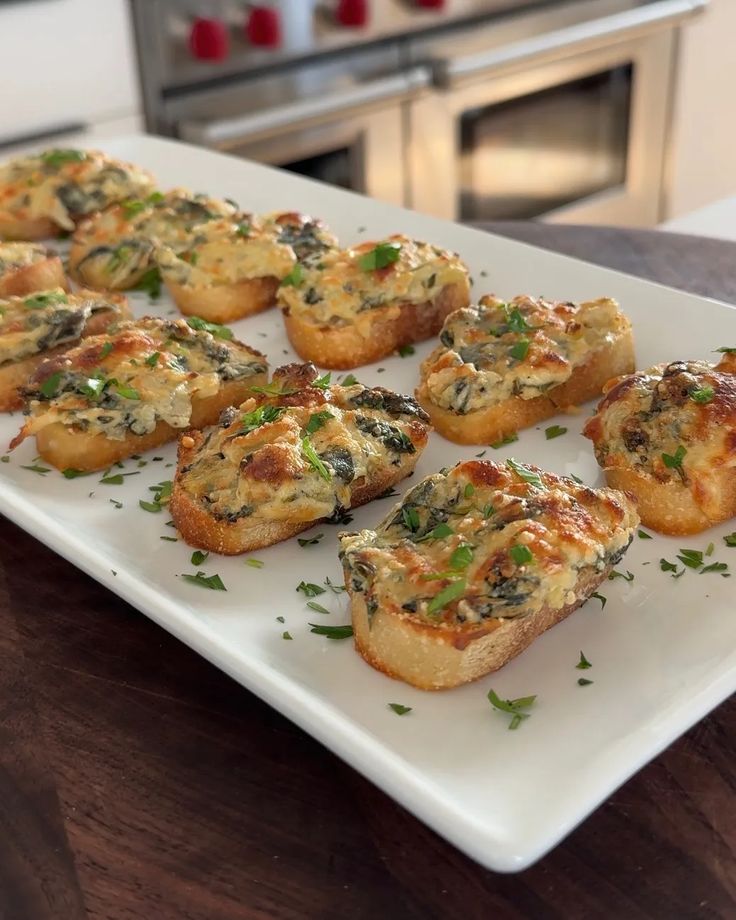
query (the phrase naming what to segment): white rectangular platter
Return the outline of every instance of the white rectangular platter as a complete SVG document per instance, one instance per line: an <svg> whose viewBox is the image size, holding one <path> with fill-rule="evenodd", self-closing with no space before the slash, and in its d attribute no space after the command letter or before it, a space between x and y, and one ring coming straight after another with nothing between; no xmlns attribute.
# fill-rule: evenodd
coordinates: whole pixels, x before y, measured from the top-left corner
<svg viewBox="0 0 736 920"><path fill-rule="evenodd" d="M227 591L207 591L179 577L194 570L186 544L160 539L175 536L166 513L148 514L139 507L139 499L150 499L149 486L173 476L174 446L146 454L144 467L129 459L123 486L100 485L100 474L68 481L54 470L42 475L22 467L34 464L34 444L30 440L0 466L0 511L118 594L314 736L447 839L486 868L517 872L541 857L633 773L736 689L736 623L731 579L687 570L679 580L660 570L661 556L673 561L681 546L703 549L714 542L713 560L736 565L736 553L721 538L736 526L723 526L693 539L636 539L620 568L634 573L634 581L619 579L604 584L605 608L595 598L496 674L464 688L433 694L414 690L371 669L353 650L351 641L333 641L310 632L309 621L335 625L349 621L345 596L329 592L317 598L331 614L311 611L296 587L300 581L342 580L336 551L338 527L322 524L302 536L324 535L317 544L301 548L295 539L254 554L264 567L249 567L242 558L210 558L199 568L221 576ZM639 367L676 358L710 358L719 345L736 345L736 315L732 308L503 239L392 207L265 167L164 140L139 137L107 142L105 150L153 170L162 188L182 186L235 199L246 211L299 210L322 217L345 244L400 231L459 251L470 267L476 294L493 292L506 297L526 293L568 300L615 296L634 323ZM590 406L581 414L552 420L569 428L565 436L547 442L542 427L522 432L518 443L485 455L497 461L510 456L602 485L589 443L579 435ZM296 358L285 337L279 313L274 310L232 325L237 337L267 353L272 367ZM410 358L394 357L355 372L362 382L412 393L420 361L432 346L424 342ZM434 434L412 480L480 453L481 448L460 448ZM490 687L505 699L537 694L531 716L516 732L487 702ZM350 529L371 526L390 510L390 498L356 510ZM171 313L166 297L151 307L145 294L133 297L135 312ZM0 434L7 443L20 424L17 416L0 420ZM574 669L582 649L594 667L584 672ZM388 703L413 707L409 714L398 717ZM579 687L581 673L594 683Z"/></svg>

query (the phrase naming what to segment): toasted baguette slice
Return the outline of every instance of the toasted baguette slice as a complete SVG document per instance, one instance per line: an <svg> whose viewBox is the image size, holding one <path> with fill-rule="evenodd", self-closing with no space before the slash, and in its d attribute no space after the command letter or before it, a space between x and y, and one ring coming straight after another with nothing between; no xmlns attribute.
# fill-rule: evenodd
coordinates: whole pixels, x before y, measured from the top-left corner
<svg viewBox="0 0 736 920"><path fill-rule="evenodd" d="M42 244L22 242L0 242L0 298L29 294L35 291L41 291L59 288L68 291L68 284L61 259L57 254Z"/></svg>
<svg viewBox="0 0 736 920"><path fill-rule="evenodd" d="M111 324L132 317L126 299L123 295L103 295L96 292L82 291L69 295L61 287L22 297L12 297L0 301L0 411L10 411L21 408L24 400L20 388L26 385L37 368L45 361L68 350L84 338L103 333Z"/></svg>
<svg viewBox="0 0 736 920"><path fill-rule="evenodd" d="M412 488L375 529L340 535L341 551L357 650L373 667L421 689L445 689L469 682L498 669L529 646L536 637L584 603L627 551L638 522L633 503L624 493L592 489L568 479L510 460L505 467L489 461L469 461L427 478Z"/></svg>
<svg viewBox="0 0 736 920"><path fill-rule="evenodd" d="M231 322L275 306L277 291L282 280L301 270L299 259L312 260L336 244L336 240L320 222L300 214L275 214L263 220L252 216L240 221L222 220L195 228L188 247L177 252L173 247L161 247L157 252L157 259L166 285L179 309L186 315L197 315L216 323Z"/></svg>
<svg viewBox="0 0 736 920"><path fill-rule="evenodd" d="M376 361L407 345L436 335L448 314L469 303L469 279L467 269L456 254L398 235L377 243L366 243L348 250L327 253L319 263L305 267L290 283L284 282L279 290L279 301L283 312L287 334L294 348L303 359L334 369L348 369Z"/></svg>
<svg viewBox="0 0 736 920"><path fill-rule="evenodd" d="M85 217L116 202L144 194L152 188L152 177L139 167L112 158L98 151L85 151L73 149L51 149L38 154L12 160L0 166L0 237L13 240L37 240L57 235L62 231L70 231Z"/></svg>
<svg viewBox="0 0 736 920"><path fill-rule="evenodd" d="M267 363L262 354L235 340L215 339L211 333L191 327L182 320L171 321L150 317L120 325L108 334L91 338L76 348L42 364L24 390L29 418L10 446L12 450L29 435L35 435L39 456L59 469L72 468L85 471L107 468L111 463L175 439L178 429L214 423L224 407L247 397L252 387L267 382Z"/></svg>
<svg viewBox="0 0 736 920"><path fill-rule="evenodd" d="M156 272L155 250L159 246L169 246L177 253L189 247L196 227L211 220L236 217L238 210L234 203L189 192L178 187L166 193L154 192L143 198L132 198L92 215L79 225L74 234L69 255L70 274L75 280L92 288L121 290L136 287L149 273Z"/></svg>
<svg viewBox="0 0 736 920"><path fill-rule="evenodd" d="M610 486L627 490L636 497L643 524L655 530L671 535L696 533L736 515L736 468L734 464L734 446L736 442L736 354L726 353L716 367L704 361L678 361L610 381L595 415L587 421L583 434L593 441L596 457Z"/></svg>
<svg viewBox="0 0 736 920"><path fill-rule="evenodd" d="M190 545L222 554L236 554L259 549L290 537L329 517L339 518L348 509L370 501L410 474L428 440L427 418L413 399L379 388L329 386L312 365L289 365L276 371L273 383L255 398L225 412L218 427L203 431L191 431L180 437L178 464L169 508L178 530Z"/></svg>
<svg viewBox="0 0 736 920"><path fill-rule="evenodd" d="M579 304L557 303L521 296L507 303L491 295L481 298L479 305L458 311L447 318L440 336L441 343L421 365L421 381L416 395L438 432L448 439L461 444L493 444L514 433L599 395L609 377L630 372L635 368L633 336L630 323L613 300L605 299Z"/></svg>

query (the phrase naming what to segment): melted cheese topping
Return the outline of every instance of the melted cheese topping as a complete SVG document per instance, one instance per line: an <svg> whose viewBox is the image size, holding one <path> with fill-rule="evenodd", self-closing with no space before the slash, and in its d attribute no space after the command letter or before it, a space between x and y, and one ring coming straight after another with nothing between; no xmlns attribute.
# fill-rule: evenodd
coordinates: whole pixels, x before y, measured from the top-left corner
<svg viewBox="0 0 736 920"><path fill-rule="evenodd" d="M94 312L119 310L118 305L102 294L86 291L70 295L59 288L54 290L0 300L0 365L19 360L55 347L60 344L76 342L81 338L86 322Z"/></svg>
<svg viewBox="0 0 736 920"><path fill-rule="evenodd" d="M719 501L717 486L711 480L714 471L736 466L736 355L726 354L718 366L700 361L679 361L657 366L612 382L595 415L586 425L584 434L593 441L598 462L604 468L630 468L651 475L661 482L680 481L689 486L705 511L711 501Z"/></svg>
<svg viewBox="0 0 736 920"><path fill-rule="evenodd" d="M594 352L606 347L629 326L614 300L604 299L579 304L550 302L525 296L516 297L509 304L493 296L486 296L475 306L456 311L447 318L440 336L441 343L422 364L421 373L429 398L438 406L461 415L502 402L513 396L529 400L568 380L576 368L588 360Z"/></svg>
<svg viewBox="0 0 736 920"><path fill-rule="evenodd" d="M159 246L169 247L176 253L184 251L191 243L194 230L206 222L222 218L234 218L238 209L230 202L192 193L184 189L174 189L164 195L156 192L144 198L133 198L92 217L81 225L75 232L70 267L85 281L118 289L132 287L154 263L154 251Z"/></svg>
<svg viewBox="0 0 736 920"><path fill-rule="evenodd" d="M369 615L379 609L433 626L468 627L475 631L485 622L532 615L544 608L561 609L588 596L609 566L617 564L627 549L639 519L624 493L590 489L565 478L517 464L502 466L489 461L469 461L423 480L412 488L376 529L341 535L341 555L351 592L364 592Z"/></svg>
<svg viewBox="0 0 736 920"><path fill-rule="evenodd" d="M50 218L62 229L73 230L76 220L85 215L107 207L113 203L145 193L152 187L152 180L148 173L136 166L116 160L98 151L60 150L49 150L40 154L12 160L0 167L0 210L6 210L21 219Z"/></svg>
<svg viewBox="0 0 736 920"><path fill-rule="evenodd" d="M277 374L274 380L282 382L284 397L254 400L223 414L222 424L201 434L195 448L183 457L177 484L195 497L217 519L232 522L247 516L254 526L263 521L310 522L334 515L337 520L345 509L351 507L353 492L379 479L389 485L406 475L405 458L422 450L428 435L427 417L413 399L378 388L368 389L362 386L292 389L293 379Z"/></svg>
<svg viewBox="0 0 736 920"><path fill-rule="evenodd" d="M421 303L433 300L446 285L459 284L468 288L468 269L456 254L402 235L395 235L379 243L368 242L346 250L334 250L325 254L320 262L306 267L298 283L279 288L279 301L285 312L307 322L335 326L355 324L368 330L376 318L372 311L381 308L387 320L398 317L401 303ZM395 261L378 268L366 268L371 253L389 247L393 244L398 255Z"/></svg>
<svg viewBox="0 0 736 920"><path fill-rule="evenodd" d="M0 274L37 263L46 260L51 254L45 245L36 243L24 242L0 242Z"/></svg>
<svg viewBox="0 0 736 920"><path fill-rule="evenodd" d="M265 359L261 354L240 343L216 340L210 333L194 330L184 320L168 321L149 317L139 321L121 324L110 334L87 339L82 345L42 365L27 389L29 419L23 429L22 438L56 422L92 433L104 433L108 438L121 440L129 433L142 435L154 430L159 420L177 428L187 427L190 421L193 396L206 397L216 394L225 381L246 378L266 372Z"/></svg>

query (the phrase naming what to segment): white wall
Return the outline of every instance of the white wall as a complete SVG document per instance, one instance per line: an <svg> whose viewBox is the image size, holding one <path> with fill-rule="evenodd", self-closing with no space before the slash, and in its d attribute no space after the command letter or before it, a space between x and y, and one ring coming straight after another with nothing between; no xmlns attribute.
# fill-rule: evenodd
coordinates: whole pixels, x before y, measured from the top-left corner
<svg viewBox="0 0 736 920"><path fill-rule="evenodd" d="M683 31L675 113L669 193L666 210L668 218L672 218L720 198L736 193L736 0L712 0L704 14L688 22Z"/></svg>

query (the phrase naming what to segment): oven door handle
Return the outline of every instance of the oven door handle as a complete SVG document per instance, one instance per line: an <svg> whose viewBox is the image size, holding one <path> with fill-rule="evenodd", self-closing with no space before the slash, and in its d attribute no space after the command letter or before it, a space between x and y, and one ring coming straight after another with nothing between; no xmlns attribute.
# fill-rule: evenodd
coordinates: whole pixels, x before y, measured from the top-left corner
<svg viewBox="0 0 736 920"><path fill-rule="evenodd" d="M365 106L403 97L418 89L428 86L431 81L431 74L428 68L417 66L401 73L378 79L319 97L307 98L239 117L210 121L185 120L179 123L179 135L182 139L208 147L224 147L244 139L255 140L281 131L286 128L301 128Z"/></svg>
<svg viewBox="0 0 736 920"><path fill-rule="evenodd" d="M708 0L661 0L659 2L599 18L467 56L437 61L435 65L435 79L441 85L449 87L459 82L518 65L528 65L530 61L543 60L606 43L619 42L680 21L704 9Z"/></svg>

